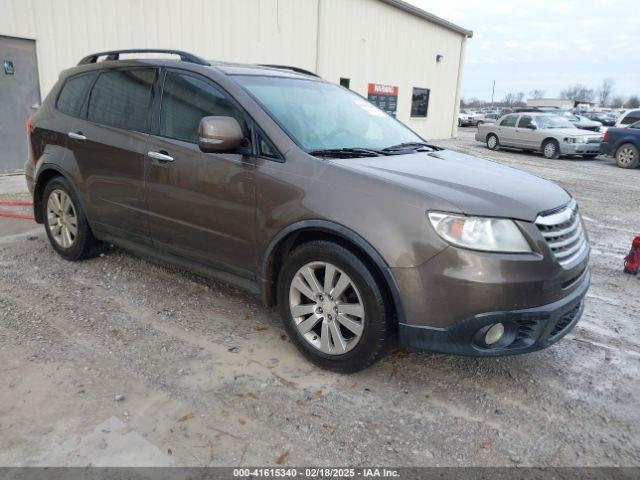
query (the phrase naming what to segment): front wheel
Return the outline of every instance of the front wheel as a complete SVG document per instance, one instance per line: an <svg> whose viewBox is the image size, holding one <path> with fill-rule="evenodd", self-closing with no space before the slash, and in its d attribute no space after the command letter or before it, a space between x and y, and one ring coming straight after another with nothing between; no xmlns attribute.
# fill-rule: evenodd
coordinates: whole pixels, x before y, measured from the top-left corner
<svg viewBox="0 0 640 480"><path fill-rule="evenodd" d="M544 141L542 148L543 156L548 159L558 159L560 155L560 151L559 146L556 140L551 140Z"/></svg>
<svg viewBox="0 0 640 480"><path fill-rule="evenodd" d="M640 163L640 156L638 150L633 144L627 143L620 146L616 152L615 156L618 167L628 169L637 168Z"/></svg>
<svg viewBox="0 0 640 480"><path fill-rule="evenodd" d="M311 362L325 369L343 373L352 373L362 370L381 358L388 349L393 329L393 320L379 281L357 255L340 245L327 241L314 241L298 247L287 258L278 279L278 300L280 312L290 337L296 346Z"/></svg>

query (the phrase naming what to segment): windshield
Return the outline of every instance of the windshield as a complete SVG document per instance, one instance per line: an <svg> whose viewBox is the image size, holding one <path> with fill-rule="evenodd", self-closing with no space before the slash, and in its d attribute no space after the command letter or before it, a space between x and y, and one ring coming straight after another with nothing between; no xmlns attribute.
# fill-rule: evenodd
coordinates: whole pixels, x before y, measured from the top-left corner
<svg viewBox="0 0 640 480"><path fill-rule="evenodd" d="M307 151L350 148L382 149L402 143L419 142L423 140L399 122L361 97L343 88L333 84L311 80L289 78L237 75L236 79L266 110L283 128L295 142Z"/></svg>
<svg viewBox="0 0 640 480"><path fill-rule="evenodd" d="M536 122L539 128L543 129L546 128L575 128L573 124L572 124L564 118L554 115L548 115L543 116L536 117Z"/></svg>

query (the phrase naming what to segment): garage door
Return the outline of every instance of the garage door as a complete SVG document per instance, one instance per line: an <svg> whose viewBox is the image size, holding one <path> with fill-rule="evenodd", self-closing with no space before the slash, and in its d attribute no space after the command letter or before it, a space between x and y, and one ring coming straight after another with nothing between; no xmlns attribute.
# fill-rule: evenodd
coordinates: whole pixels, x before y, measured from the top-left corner
<svg viewBox="0 0 640 480"><path fill-rule="evenodd" d="M29 117L40 104L40 96L35 45L35 41L4 36L0 36L0 172L19 169L23 168L27 155L26 122Z"/></svg>

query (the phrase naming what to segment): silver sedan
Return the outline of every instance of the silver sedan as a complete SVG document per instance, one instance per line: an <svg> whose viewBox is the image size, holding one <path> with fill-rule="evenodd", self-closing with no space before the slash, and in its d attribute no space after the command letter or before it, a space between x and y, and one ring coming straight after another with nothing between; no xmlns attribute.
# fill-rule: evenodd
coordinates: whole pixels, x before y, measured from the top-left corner
<svg viewBox="0 0 640 480"><path fill-rule="evenodd" d="M561 155L580 155L586 158L593 158L598 155L602 136L589 131L578 129L568 121L560 116L543 113L528 112L508 114L502 117L494 124L480 124L474 139L485 143L489 149L496 150L505 147L542 152L545 158L556 159Z"/></svg>

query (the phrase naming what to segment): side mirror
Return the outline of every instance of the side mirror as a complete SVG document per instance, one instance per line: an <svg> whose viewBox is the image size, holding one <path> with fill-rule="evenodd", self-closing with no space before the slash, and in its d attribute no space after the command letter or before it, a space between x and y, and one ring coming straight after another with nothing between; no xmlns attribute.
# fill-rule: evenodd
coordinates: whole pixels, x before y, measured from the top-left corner
<svg viewBox="0 0 640 480"><path fill-rule="evenodd" d="M218 153L229 152L235 150L242 145L244 138L241 126L235 118L223 116L211 116L202 118L199 124L198 137L198 144L201 151L209 153Z"/></svg>

